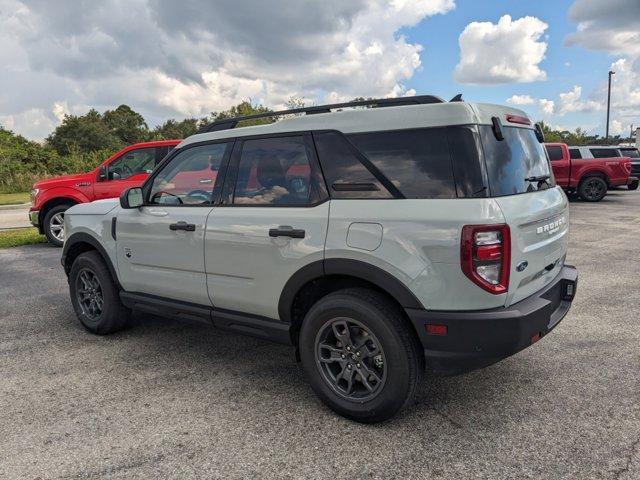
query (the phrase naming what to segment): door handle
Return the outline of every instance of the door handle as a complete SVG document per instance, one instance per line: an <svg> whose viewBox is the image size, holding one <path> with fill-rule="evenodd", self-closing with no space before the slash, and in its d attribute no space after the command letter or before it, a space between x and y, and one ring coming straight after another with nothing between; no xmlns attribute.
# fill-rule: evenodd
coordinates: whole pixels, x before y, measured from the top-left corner
<svg viewBox="0 0 640 480"><path fill-rule="evenodd" d="M195 224L189 224L183 221L179 221L179 222L172 224L169 225L169 229L172 231L176 231L180 230L185 231L195 231Z"/></svg>
<svg viewBox="0 0 640 480"><path fill-rule="evenodd" d="M277 228L273 228L269 230L269 237L277 237L284 236L292 238L305 238L305 230L301 229L295 229L290 226L280 226Z"/></svg>

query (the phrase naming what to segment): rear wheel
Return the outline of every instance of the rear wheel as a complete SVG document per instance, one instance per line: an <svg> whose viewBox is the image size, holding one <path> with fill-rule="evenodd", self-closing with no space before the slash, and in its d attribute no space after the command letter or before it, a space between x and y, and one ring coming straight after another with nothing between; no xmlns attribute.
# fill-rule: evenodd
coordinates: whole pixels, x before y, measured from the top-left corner
<svg viewBox="0 0 640 480"><path fill-rule="evenodd" d="M66 204L64 205L59 205L51 208L44 217L43 224L43 231L49 242L53 245L60 247L63 245L65 237L64 226L64 212L71 206Z"/></svg>
<svg viewBox="0 0 640 480"><path fill-rule="evenodd" d="M628 189L631 190L637 190L640 182L639 180L636 180L634 181L628 185Z"/></svg>
<svg viewBox="0 0 640 480"><path fill-rule="evenodd" d="M326 296L317 302L306 315L300 334L299 345L302 364L306 376L312 388L324 403L337 413L353 420L366 423L378 422L391 418L412 400L424 372L424 354L415 333L405 321L399 308L382 295L368 289L354 288L339 291Z"/></svg>
<svg viewBox="0 0 640 480"><path fill-rule="evenodd" d="M102 257L95 251L80 254L73 264L69 276L70 293L73 307L78 318L84 327L95 334L107 334L115 332L125 327L130 317L130 312L121 302L118 289Z"/></svg>
<svg viewBox="0 0 640 480"><path fill-rule="evenodd" d="M578 195L584 200L590 202L597 202L603 199L606 195L608 186L606 182L602 177L591 176L583 179L578 188Z"/></svg>

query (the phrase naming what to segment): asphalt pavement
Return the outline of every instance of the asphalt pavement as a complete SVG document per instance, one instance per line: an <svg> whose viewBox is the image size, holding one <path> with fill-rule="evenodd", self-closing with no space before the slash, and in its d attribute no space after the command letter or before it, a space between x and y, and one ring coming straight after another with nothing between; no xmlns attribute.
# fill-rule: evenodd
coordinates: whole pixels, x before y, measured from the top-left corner
<svg viewBox="0 0 640 480"><path fill-rule="evenodd" d="M580 277L577 297L569 314L553 332L527 350L486 369L461 376L427 381L414 405L398 417L381 425L359 425L333 414L318 401L304 381L292 349L210 328L139 315L131 329L107 337L92 336L81 327L71 308L66 280L59 262L60 250L45 244L0 251L0 478L315 478L340 479L379 478L461 478L640 479L640 313L640 192L612 191L600 204L572 203L570 249L567 262L578 266Z"/></svg>

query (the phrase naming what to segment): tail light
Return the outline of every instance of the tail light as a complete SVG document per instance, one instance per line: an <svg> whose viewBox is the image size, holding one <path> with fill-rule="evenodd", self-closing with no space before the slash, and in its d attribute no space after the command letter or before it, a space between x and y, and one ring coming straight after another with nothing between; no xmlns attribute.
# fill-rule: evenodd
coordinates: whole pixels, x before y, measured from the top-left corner
<svg viewBox="0 0 640 480"><path fill-rule="evenodd" d="M508 225L501 224L499 225L467 225L463 227L461 241L461 267L464 274L478 286L493 294L505 293L508 289L510 265L510 230Z"/></svg>

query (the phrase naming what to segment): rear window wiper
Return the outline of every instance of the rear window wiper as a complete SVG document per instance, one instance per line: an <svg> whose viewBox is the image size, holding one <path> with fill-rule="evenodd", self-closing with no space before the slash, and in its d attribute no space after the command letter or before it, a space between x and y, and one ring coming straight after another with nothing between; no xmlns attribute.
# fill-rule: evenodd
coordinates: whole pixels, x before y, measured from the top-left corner
<svg viewBox="0 0 640 480"><path fill-rule="evenodd" d="M533 182L539 182L543 181L549 183L547 182L550 178L550 175L538 175L540 176L535 176L525 177L524 181Z"/></svg>

